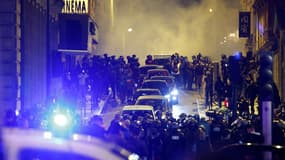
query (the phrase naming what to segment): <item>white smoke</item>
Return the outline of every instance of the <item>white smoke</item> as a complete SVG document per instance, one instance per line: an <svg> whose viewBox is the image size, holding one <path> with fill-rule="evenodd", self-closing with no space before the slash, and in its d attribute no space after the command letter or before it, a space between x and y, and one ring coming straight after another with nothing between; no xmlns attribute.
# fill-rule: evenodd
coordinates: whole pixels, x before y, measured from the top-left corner
<svg viewBox="0 0 285 160"><path fill-rule="evenodd" d="M136 54L143 60L147 54L156 54L160 53L169 54L176 52L189 57L200 52L204 55L210 56L213 59L219 59L222 53L229 55L238 50L242 50L243 41L238 39L236 33L238 26L238 13L240 5L238 0L114 0L115 6L114 28L109 32L105 34L107 38L103 45L103 52L107 52L111 54L123 55ZM235 32L235 37L228 37L229 34ZM126 31L130 26L134 30L131 32ZM104 25L98 22L101 27Z"/></svg>

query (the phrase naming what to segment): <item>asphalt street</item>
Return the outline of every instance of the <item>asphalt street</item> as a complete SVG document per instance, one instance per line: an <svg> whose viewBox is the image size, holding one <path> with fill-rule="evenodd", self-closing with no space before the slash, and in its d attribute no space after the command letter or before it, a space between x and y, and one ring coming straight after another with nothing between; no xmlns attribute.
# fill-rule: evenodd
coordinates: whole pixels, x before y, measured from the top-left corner
<svg viewBox="0 0 285 160"><path fill-rule="evenodd" d="M179 90L179 104L173 106L173 114L174 118L178 118L181 113L192 114L199 114L201 118L202 117L205 117L205 111L206 109L204 105L203 93L197 91ZM92 113L94 114L91 115L97 114L101 114L103 118L104 122L107 128L108 127L115 114L120 112L122 109L123 105L119 105L115 107L113 107L109 104L105 104L104 106L108 108L104 108L104 112L99 112L103 110L103 109L99 109Z"/></svg>

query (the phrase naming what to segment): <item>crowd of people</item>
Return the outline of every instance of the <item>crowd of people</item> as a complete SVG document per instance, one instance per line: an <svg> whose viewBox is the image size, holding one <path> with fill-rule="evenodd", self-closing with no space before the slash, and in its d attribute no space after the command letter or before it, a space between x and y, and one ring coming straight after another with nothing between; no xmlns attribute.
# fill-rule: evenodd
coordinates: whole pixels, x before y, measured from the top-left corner
<svg viewBox="0 0 285 160"><path fill-rule="evenodd" d="M165 119L163 119L160 112L156 112L157 120L150 119L150 115L141 116L131 115L123 115L117 114L108 128L105 128L102 117L98 116L95 116L90 120L89 125L82 129L83 133L95 136L118 144L129 150L149 159L156 160L164 159L168 160L179 159L193 159L224 146L229 144L240 143L255 143L259 144L263 143L263 137L261 131L260 118L257 116L252 116L246 115L237 119L232 123L226 123L223 116L217 116L214 118L209 120L204 118L200 118L199 115L191 115L181 114L178 119L173 118L171 113L167 111ZM273 134L277 136L273 136L273 144L285 145L284 135L280 134L283 130L276 124L274 124Z"/></svg>
<svg viewBox="0 0 285 160"><path fill-rule="evenodd" d="M255 102L258 98L258 82L256 78L258 67L255 57L250 52L244 57L239 53L239 62L240 68L239 72L232 73L229 57L222 55L220 63L212 62L209 57L202 56L202 54L193 55L191 60L176 53L171 56L169 62L164 64L164 68L168 69L171 74L175 77L176 87L180 89L190 90L204 93L205 105L210 111L214 105L220 109L224 108L230 112L227 112L213 115L207 120L196 115L191 115L181 114L178 120L174 118L169 112L164 120L161 117L160 112L157 113L158 120L153 121L147 116L143 117L123 115L117 114L111 123L109 128L105 128L102 117L98 116L94 116L87 125L80 130L84 133L89 134L102 138L110 140L123 146L150 159L180 159L191 156L199 156L199 152L205 152L216 149L227 144L236 143L263 143L263 137L261 133L260 108ZM106 68L112 69L111 75L105 75L109 80L102 78L105 83L101 89L102 93L107 93L111 88L113 99L117 96L120 98L121 102L126 103L127 97L132 95L137 86L133 85L139 82L139 68L140 64L138 58L134 55L127 57L128 62L124 62L123 57L117 58L113 56L109 57L106 54L103 58L105 66L103 73L107 73ZM274 123L274 134L278 135L273 138L273 143L284 145L284 122ZM237 88L237 94L233 94L233 74L239 74L240 85ZM230 116L225 114L231 112L235 106L238 116L230 120L226 119ZM145 65L152 64L156 64L153 56L148 55L145 61ZM284 120L284 110L279 110L279 116L274 117L275 120ZM281 104L280 99L277 93L274 100L275 109ZM129 87L129 92L123 84L127 84L128 81L134 82ZM125 94L125 99L119 96ZM236 96L236 102L232 99ZM96 57L102 60L102 57ZM125 69L126 72L121 72Z"/></svg>
<svg viewBox="0 0 285 160"><path fill-rule="evenodd" d="M132 55L125 57L121 56L117 57L113 55L104 54L103 56L96 55L92 57L83 57L81 61L78 61L76 67L70 68L66 70L63 80L63 91L62 98L64 102L69 102L69 106L76 105L82 107L86 105L87 98L86 95L88 95L91 102L92 108L96 108L98 106L99 100L110 94L112 99L119 99L121 104L127 103L128 99L132 97L136 88L138 88L140 83L140 74L139 67L143 65L154 64L153 58L150 54L146 57L145 64L140 64L138 57L136 55ZM168 59L167 63L164 63L164 68L168 69L171 74L176 78L176 87L191 90L202 90L203 78L206 74L205 80L207 81L206 86L207 90L206 94L207 104L212 104L213 86L213 65L208 57L203 57L201 53L196 56L192 56L192 61L189 61L186 56L180 56L177 52Z"/></svg>
<svg viewBox="0 0 285 160"><path fill-rule="evenodd" d="M99 100L111 94L113 98L119 97L122 103L126 101L127 97L129 97L133 94L134 85L137 80L139 72L138 71L139 63L138 59L136 55L128 56L126 60L123 56L118 57L105 54L102 56L96 55L92 57L83 57L81 61L78 61L76 67L70 69L66 71L63 82L64 86L63 88L64 92L63 96L65 100L71 102L70 104L76 104L77 106L84 107L87 100L86 95L90 95L92 109L98 107Z"/></svg>
<svg viewBox="0 0 285 160"><path fill-rule="evenodd" d="M190 61L185 55L184 57L176 53L170 57L168 62L164 64L164 68L168 69L171 74L175 77L176 87L180 89L189 90L204 93L205 105L211 111L216 105L220 109L231 111L236 107L238 116L228 121L230 114L216 112L207 119L198 117L200 115L191 115L181 114L178 119L173 118L170 112L166 112L166 118L162 120L162 114L159 110L156 113L157 120L152 120L148 114L143 117L117 114L107 129L104 125L102 117L97 115L92 117L88 124L82 124L78 122L76 131L84 134L88 134L105 140L109 140L119 144L128 149L150 159L158 160L161 159L183 159L183 157L195 156L199 156L200 152L205 152L214 150L224 145L234 143L263 143L263 138L261 133L260 110L255 108L261 108L255 102L258 97L258 83L256 77L258 66L256 61L252 54L248 53L246 57L239 55L240 61L240 72L231 73L229 57L222 55L220 63L212 62L210 58L202 55L201 53L192 56ZM71 70L66 70L63 80L63 88L64 92L62 100L74 107L82 106L86 105L87 95L91 97L91 108L97 108L99 100L109 95L113 99L119 99L120 103L124 104L133 94L139 83L139 68L141 65L136 55L127 56L126 59L122 56L117 57L105 54L102 56L96 55L92 57L85 57ZM274 116L275 122L273 126L274 138L273 136L273 144L285 145L284 134L285 105L281 104L279 94L275 94L273 104L277 110ZM41 124L39 120L35 120L44 112L40 112L34 111L21 116L32 120L17 122L17 118L12 111L7 112L5 122L7 126L24 126L28 128L39 128ZM237 88L237 94L233 94L232 78L232 74L240 74L240 84ZM156 64L153 56L148 55L143 65ZM237 102L233 101L233 96L236 96Z"/></svg>

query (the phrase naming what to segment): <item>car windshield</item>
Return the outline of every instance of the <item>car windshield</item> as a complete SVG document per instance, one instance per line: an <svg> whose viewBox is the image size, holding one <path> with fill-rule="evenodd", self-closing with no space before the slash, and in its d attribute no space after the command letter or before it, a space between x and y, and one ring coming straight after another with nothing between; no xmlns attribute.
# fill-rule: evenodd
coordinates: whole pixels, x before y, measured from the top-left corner
<svg viewBox="0 0 285 160"><path fill-rule="evenodd" d="M146 75L148 71L148 70L153 69L155 69L159 67L157 66L153 65L155 66L144 66L140 67L139 71L140 69L140 74L142 74Z"/></svg>
<svg viewBox="0 0 285 160"><path fill-rule="evenodd" d="M167 76L163 77L165 76L155 76L151 77L151 79L156 80L164 80L170 85L172 85L174 82L174 78Z"/></svg>
<svg viewBox="0 0 285 160"><path fill-rule="evenodd" d="M148 76L150 77L155 76L170 76L169 72L166 70L155 70L157 71L152 71L148 72Z"/></svg>
<svg viewBox="0 0 285 160"><path fill-rule="evenodd" d="M142 86L142 88L150 88L159 89L163 95L168 94L169 91L168 88L167 84L162 82L146 82L148 83L144 83Z"/></svg>
<svg viewBox="0 0 285 160"><path fill-rule="evenodd" d="M160 90L149 90L147 91L139 91L134 94L140 96L147 95L161 95L159 91Z"/></svg>
<svg viewBox="0 0 285 160"><path fill-rule="evenodd" d="M138 117L143 117L147 116L151 118L151 119L155 118L153 117L153 113L152 110L123 110L122 113L122 115L128 115L133 119L138 119Z"/></svg>
<svg viewBox="0 0 285 160"><path fill-rule="evenodd" d="M170 59L168 58L161 58L157 59L154 59L154 63L160 65L166 65L170 63Z"/></svg>
<svg viewBox="0 0 285 160"><path fill-rule="evenodd" d="M136 104L139 105L150 105L154 107L154 110L163 110L163 109L167 104L166 100L162 99L141 99L137 101Z"/></svg>

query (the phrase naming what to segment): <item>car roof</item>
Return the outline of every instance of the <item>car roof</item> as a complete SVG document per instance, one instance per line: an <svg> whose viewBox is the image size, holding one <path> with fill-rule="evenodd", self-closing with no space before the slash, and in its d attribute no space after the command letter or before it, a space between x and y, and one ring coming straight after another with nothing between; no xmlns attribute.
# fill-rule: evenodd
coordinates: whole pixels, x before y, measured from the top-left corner
<svg viewBox="0 0 285 160"><path fill-rule="evenodd" d="M157 54L152 56L154 57L152 58L157 59L170 59L172 55L170 54Z"/></svg>
<svg viewBox="0 0 285 160"><path fill-rule="evenodd" d="M151 99L166 99L167 101L167 98L161 95L147 95L143 96L139 96L137 100Z"/></svg>
<svg viewBox="0 0 285 160"><path fill-rule="evenodd" d="M161 83L168 83L164 80L144 80L143 84L144 83L149 83L153 82L154 84L154 82Z"/></svg>
<svg viewBox="0 0 285 160"><path fill-rule="evenodd" d="M163 68L163 66L161 65L152 64L148 64L148 65L141 66L138 68L153 68L151 67Z"/></svg>
<svg viewBox="0 0 285 160"><path fill-rule="evenodd" d="M147 105L128 105L124 106L122 110L124 111L125 110L153 110L153 106Z"/></svg>
<svg viewBox="0 0 285 160"><path fill-rule="evenodd" d="M160 69L151 69L147 71L150 72L154 72L161 71L165 71L166 73L166 71L169 72L167 69L160 68L162 69L158 68Z"/></svg>
<svg viewBox="0 0 285 160"><path fill-rule="evenodd" d="M113 151L119 149L119 152L126 153L126 157L129 153L128 151L114 144L103 141L91 136L82 135L78 134L73 134L71 138L67 139L53 136L52 132L31 129L9 128L2 128L1 131L3 143L3 147L6 149L16 151L16 150L20 152L23 149L35 149L42 150L59 151L73 154L77 154L98 159L111 159L118 160L125 159L120 155L117 154ZM8 155L9 157L14 155ZM9 151L5 150L9 153ZM96 152L93 151L96 150Z"/></svg>
<svg viewBox="0 0 285 160"><path fill-rule="evenodd" d="M170 79L175 79L175 77L171 76L151 76L151 80L159 80ZM158 79L156 79L156 78L157 78ZM162 79L159 79L160 78Z"/></svg>
<svg viewBox="0 0 285 160"><path fill-rule="evenodd" d="M160 90L159 89L149 88L140 88L135 91L137 92L150 91L155 91L160 92Z"/></svg>

